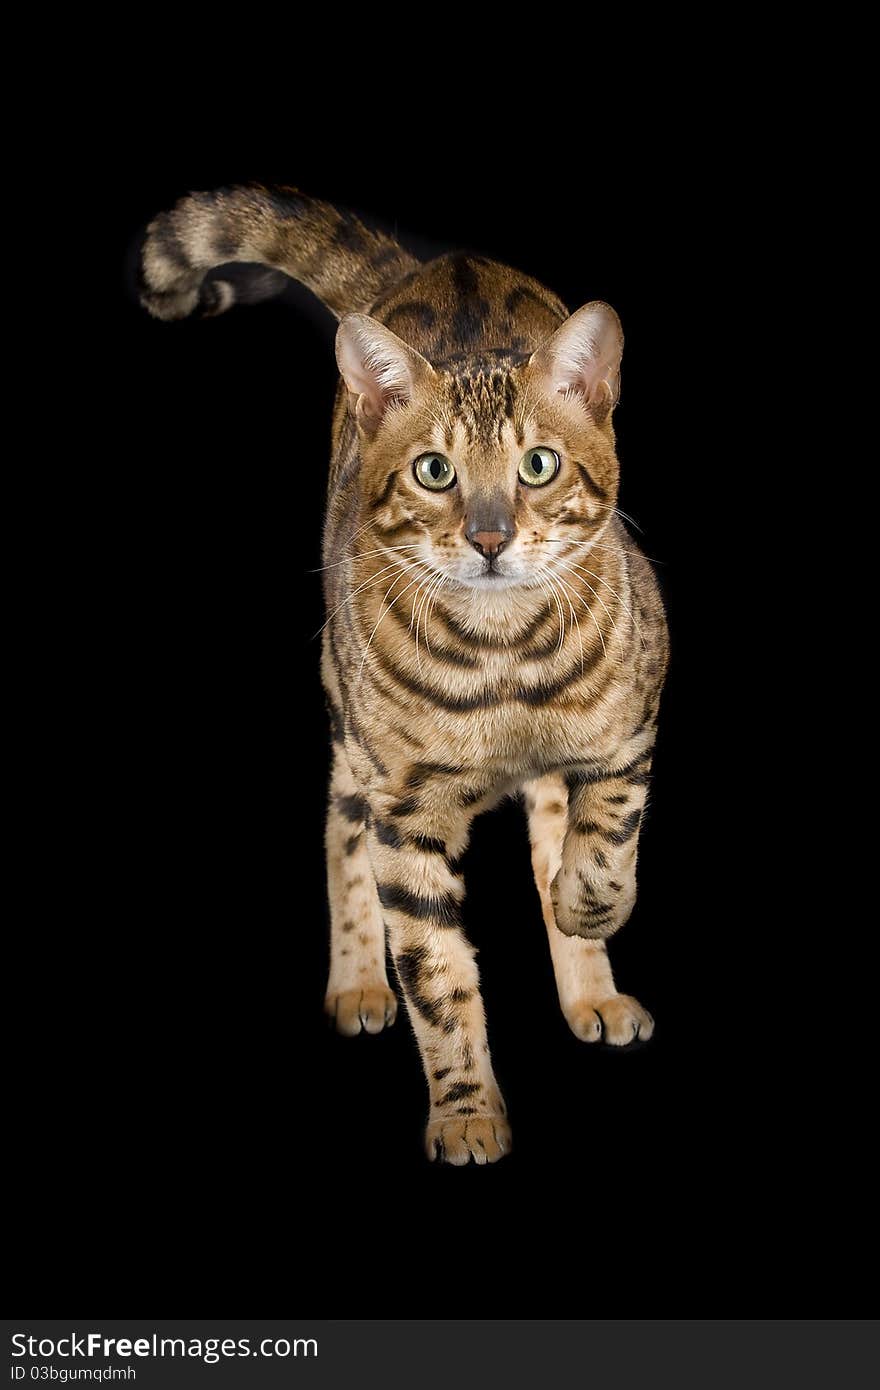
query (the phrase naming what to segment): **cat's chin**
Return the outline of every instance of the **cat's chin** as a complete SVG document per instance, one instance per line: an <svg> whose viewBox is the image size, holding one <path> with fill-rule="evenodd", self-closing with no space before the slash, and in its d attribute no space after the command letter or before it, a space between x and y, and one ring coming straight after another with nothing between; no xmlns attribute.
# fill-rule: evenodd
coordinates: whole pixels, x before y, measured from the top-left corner
<svg viewBox="0 0 880 1390"><path fill-rule="evenodd" d="M483 593L498 593L505 590L518 589L529 587L525 578L521 576L509 576L493 571L474 576L457 576L455 582L464 588Z"/></svg>

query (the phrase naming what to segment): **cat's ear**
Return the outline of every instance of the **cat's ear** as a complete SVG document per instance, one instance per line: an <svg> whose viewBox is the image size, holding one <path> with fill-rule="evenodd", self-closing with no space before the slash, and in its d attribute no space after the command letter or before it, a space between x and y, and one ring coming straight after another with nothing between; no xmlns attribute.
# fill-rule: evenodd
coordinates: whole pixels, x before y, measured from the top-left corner
<svg viewBox="0 0 880 1390"><path fill-rule="evenodd" d="M606 303L594 301L577 310L531 357L529 367L542 376L549 391L565 393L573 392L581 396L596 420L600 423L617 402L620 386L620 367L623 345L623 335L620 321L615 311Z"/></svg>
<svg viewBox="0 0 880 1390"><path fill-rule="evenodd" d="M374 432L391 403L407 403L421 384L434 375L433 367L422 356L376 320L364 314L348 313L341 319L336 338L336 356L339 370L348 391L350 405L357 421L368 432Z"/></svg>

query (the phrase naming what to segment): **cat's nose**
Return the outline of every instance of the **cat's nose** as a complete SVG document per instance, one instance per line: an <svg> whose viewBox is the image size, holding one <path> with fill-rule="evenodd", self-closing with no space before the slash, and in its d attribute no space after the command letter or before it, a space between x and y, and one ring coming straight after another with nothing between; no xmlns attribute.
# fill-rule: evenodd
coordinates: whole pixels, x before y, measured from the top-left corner
<svg viewBox="0 0 880 1390"><path fill-rule="evenodd" d="M476 551L492 562L512 539L515 533L515 523L512 509L507 498L497 493L474 497L467 511L464 527L466 538Z"/></svg>
<svg viewBox="0 0 880 1390"><path fill-rule="evenodd" d="M508 530L487 531L468 532L468 539L473 547L481 554L490 559L496 558L501 552L509 541L511 534Z"/></svg>

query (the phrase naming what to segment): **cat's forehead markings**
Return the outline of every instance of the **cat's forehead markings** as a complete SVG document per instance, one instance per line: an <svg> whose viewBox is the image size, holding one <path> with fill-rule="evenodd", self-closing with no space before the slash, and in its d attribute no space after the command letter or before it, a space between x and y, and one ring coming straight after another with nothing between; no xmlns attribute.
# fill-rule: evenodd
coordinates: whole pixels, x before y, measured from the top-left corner
<svg viewBox="0 0 880 1390"><path fill-rule="evenodd" d="M498 464L505 467L511 455L517 454L521 446L518 442L518 432L514 421L500 417L491 423L491 428L476 431L459 420L455 420L447 437L447 449L451 457L458 462L467 461L470 468L481 469L485 466L494 467Z"/></svg>
<svg viewBox="0 0 880 1390"><path fill-rule="evenodd" d="M501 442L506 424L514 420L518 396L517 384L510 372L495 370L449 375L446 382L448 402L456 424L460 426L469 444L477 445L488 450L496 447Z"/></svg>

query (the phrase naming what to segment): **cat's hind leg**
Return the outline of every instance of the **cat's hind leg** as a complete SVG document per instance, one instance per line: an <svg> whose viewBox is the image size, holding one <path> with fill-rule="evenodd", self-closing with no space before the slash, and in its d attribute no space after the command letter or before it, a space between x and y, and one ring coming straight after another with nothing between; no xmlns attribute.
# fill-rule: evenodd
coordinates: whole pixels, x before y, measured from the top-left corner
<svg viewBox="0 0 880 1390"><path fill-rule="evenodd" d="M533 869L548 937L561 1008L570 1028L583 1041L594 1042L602 1038L608 1043L622 1045L630 1042L637 1036L646 1040L653 1030L653 1020L635 999L619 993L615 984L604 940L565 935L557 926L550 888L560 871L569 815L569 793L564 778L557 774L550 774L523 784L528 819Z"/></svg>
<svg viewBox="0 0 880 1390"><path fill-rule="evenodd" d="M339 1032L352 1037L360 1032L377 1033L394 1022L398 1003L388 984L385 960L385 928L372 868L368 860L365 841L365 803L358 790L343 745L335 742L325 836L331 929L329 978L324 1007Z"/></svg>

